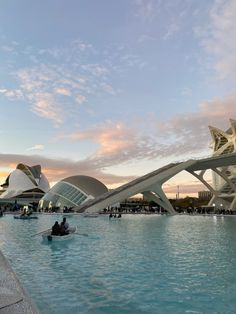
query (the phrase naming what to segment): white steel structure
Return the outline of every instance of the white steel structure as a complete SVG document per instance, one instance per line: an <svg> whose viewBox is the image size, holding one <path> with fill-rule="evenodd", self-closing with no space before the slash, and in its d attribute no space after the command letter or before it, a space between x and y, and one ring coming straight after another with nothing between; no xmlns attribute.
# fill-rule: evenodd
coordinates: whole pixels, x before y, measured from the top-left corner
<svg viewBox="0 0 236 314"><path fill-rule="evenodd" d="M219 169L213 172L213 188L219 193L214 194L209 204L218 207L218 208L223 207L229 208L236 211L236 187L235 189L236 181L236 166L232 165L227 166ZM236 120L230 119L231 127L227 131L223 131L215 127L209 126L209 127L213 141L211 145L213 149L213 156L221 156L229 154L236 152ZM221 174L218 173L220 170Z"/></svg>
<svg viewBox="0 0 236 314"><path fill-rule="evenodd" d="M183 170L187 171L193 175L205 185L212 193L215 199L219 196L219 192L208 183L204 178L204 174L206 170L211 169L224 179L227 185L229 183L235 194L236 189L235 185L225 175L223 169L227 168L230 166L236 166L236 153L221 155L199 160L195 160L191 159L185 162L173 163L145 175L119 187L118 188L103 194L97 197L93 200L88 201L74 209L80 212L89 212L91 213L100 211L107 207L124 200L139 193L142 193L146 199L152 200L168 211L171 214L175 214L175 211L164 192L162 186L165 182ZM230 209L236 210L235 206Z"/></svg>

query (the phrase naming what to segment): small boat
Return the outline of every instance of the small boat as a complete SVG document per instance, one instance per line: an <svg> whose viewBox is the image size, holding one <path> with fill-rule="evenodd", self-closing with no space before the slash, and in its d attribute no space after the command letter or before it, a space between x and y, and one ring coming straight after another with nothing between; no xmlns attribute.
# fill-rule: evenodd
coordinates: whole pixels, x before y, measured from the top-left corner
<svg viewBox="0 0 236 314"><path fill-rule="evenodd" d="M76 231L76 227L70 227L69 230L69 234L64 235L60 236L62 235L51 235L51 230L46 230L46 231L42 233L42 236L43 240L46 240L50 242L58 241L62 241L66 240L71 239L73 238Z"/></svg>
<svg viewBox="0 0 236 314"><path fill-rule="evenodd" d="M13 219L20 219L27 220L34 219L38 219L38 217L36 216L26 216L18 215L13 217L15 218Z"/></svg>

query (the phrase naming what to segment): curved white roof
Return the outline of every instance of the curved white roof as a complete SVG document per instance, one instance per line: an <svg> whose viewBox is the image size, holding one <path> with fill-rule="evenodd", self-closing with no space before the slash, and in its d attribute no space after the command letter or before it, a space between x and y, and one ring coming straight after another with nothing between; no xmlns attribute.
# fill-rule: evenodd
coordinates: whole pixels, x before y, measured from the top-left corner
<svg viewBox="0 0 236 314"><path fill-rule="evenodd" d="M67 182L77 187L81 190L88 195L93 195L91 196L96 197L108 191L107 187L101 182L98 180L92 177L83 175L78 175L76 176L71 176L63 179L62 181Z"/></svg>
<svg viewBox="0 0 236 314"><path fill-rule="evenodd" d="M92 177L81 175L75 175L77 176L72 176L65 178L57 183L44 195L40 201L40 207L45 208L50 206L61 207L67 206L68 207L78 206L78 205L105 193L108 191L107 187L101 182L96 179Z"/></svg>
<svg viewBox="0 0 236 314"><path fill-rule="evenodd" d="M50 187L48 181L45 176L45 175L41 173L37 173L37 177L34 177L31 171L35 167L29 167L25 165L21 164L19 164L15 170L10 174L7 180L8 182L8 186L7 186L5 191L1 194L0 198L11 198L20 195L26 191L34 189L38 189L42 191L42 192L46 192L48 191ZM40 169L41 171L41 166Z"/></svg>

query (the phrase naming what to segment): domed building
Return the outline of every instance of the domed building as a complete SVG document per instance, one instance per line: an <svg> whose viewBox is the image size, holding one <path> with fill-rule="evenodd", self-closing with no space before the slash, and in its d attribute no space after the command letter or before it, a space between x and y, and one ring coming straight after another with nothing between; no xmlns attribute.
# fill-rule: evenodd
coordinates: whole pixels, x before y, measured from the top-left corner
<svg viewBox="0 0 236 314"><path fill-rule="evenodd" d="M39 201L42 197L50 188L48 180L45 176L41 171L41 165L30 166L20 163L12 173L6 178L5 182L1 185L2 189L0 192L0 199L1 203L12 203L17 202L18 204L27 205L34 203L38 204Z"/></svg>
<svg viewBox="0 0 236 314"><path fill-rule="evenodd" d="M55 184L42 198L39 203L39 209L61 208L61 209L65 207L70 208L75 207L84 203L108 191L107 187L102 183L96 179L92 177L81 175L74 176L68 177Z"/></svg>

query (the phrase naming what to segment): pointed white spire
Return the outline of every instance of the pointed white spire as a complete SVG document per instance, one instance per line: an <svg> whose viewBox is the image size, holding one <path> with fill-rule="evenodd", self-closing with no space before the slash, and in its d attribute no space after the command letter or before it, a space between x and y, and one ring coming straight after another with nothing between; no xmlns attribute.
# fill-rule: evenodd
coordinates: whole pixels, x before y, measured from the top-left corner
<svg viewBox="0 0 236 314"><path fill-rule="evenodd" d="M213 145L214 149L214 153L215 152L227 143L229 143L230 139L230 135L227 133L215 127L209 126L210 131L213 141L214 141Z"/></svg>

